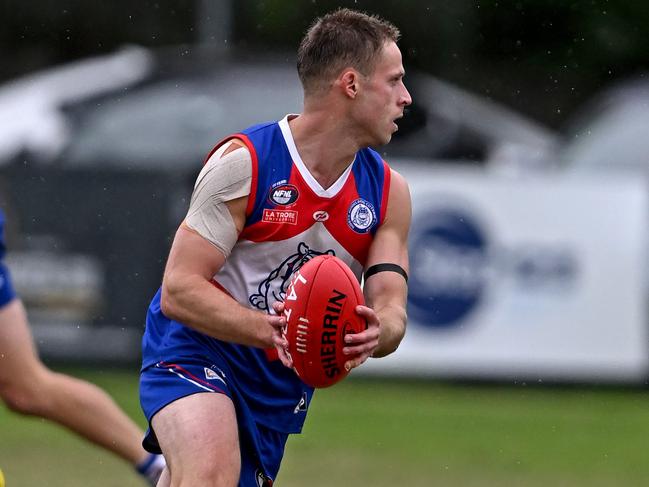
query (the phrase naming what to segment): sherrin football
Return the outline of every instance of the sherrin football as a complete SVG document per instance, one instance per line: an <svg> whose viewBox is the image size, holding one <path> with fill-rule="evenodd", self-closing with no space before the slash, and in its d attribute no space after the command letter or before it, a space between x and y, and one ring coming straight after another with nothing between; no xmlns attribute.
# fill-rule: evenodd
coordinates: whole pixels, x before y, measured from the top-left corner
<svg viewBox="0 0 649 487"><path fill-rule="evenodd" d="M354 357L343 354L344 336L349 333L356 333L365 330L367 326L366 320L355 312L356 306L365 302L359 283L349 267L340 259L332 255L325 254L316 256L301 267L292 277L285 297L286 335L288 343L288 351L293 361L294 369L303 382L312 387L322 388L331 386L346 377L348 373L344 367L345 362Z"/></svg>

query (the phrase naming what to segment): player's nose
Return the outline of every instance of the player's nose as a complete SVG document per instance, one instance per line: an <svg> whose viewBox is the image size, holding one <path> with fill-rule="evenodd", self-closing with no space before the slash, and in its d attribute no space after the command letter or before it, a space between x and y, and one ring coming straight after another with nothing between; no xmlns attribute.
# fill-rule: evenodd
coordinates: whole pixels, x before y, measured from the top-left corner
<svg viewBox="0 0 649 487"><path fill-rule="evenodd" d="M412 98L407 88L406 88L405 84L402 83L402 92L400 95L400 105L405 107L412 104Z"/></svg>

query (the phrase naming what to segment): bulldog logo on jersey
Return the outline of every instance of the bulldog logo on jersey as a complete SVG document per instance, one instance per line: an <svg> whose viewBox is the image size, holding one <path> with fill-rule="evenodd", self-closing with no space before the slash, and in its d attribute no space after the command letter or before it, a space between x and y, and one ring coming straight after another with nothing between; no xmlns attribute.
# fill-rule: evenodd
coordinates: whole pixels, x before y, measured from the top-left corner
<svg viewBox="0 0 649 487"><path fill-rule="evenodd" d="M258 288L258 292L249 296L249 303L259 310L269 312L273 302L278 301L284 301L290 282L291 276L313 257L324 254L331 255L335 255L334 249L329 249L323 252L311 249L305 242L299 242L296 252L290 255L259 284Z"/></svg>
<svg viewBox="0 0 649 487"><path fill-rule="evenodd" d="M371 203L361 198L359 198L352 202L349 208L347 219L349 225L356 233L367 233L372 227L377 220L375 209Z"/></svg>
<svg viewBox="0 0 649 487"><path fill-rule="evenodd" d="M298 189L294 185L288 184L282 184L273 187L269 190L268 199L274 204L282 206L288 206L293 204L297 201L299 194Z"/></svg>

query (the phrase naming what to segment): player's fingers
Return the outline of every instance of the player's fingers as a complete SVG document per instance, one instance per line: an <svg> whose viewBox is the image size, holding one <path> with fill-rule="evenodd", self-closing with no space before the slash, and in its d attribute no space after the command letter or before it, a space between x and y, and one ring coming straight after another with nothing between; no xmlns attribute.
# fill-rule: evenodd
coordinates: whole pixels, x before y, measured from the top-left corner
<svg viewBox="0 0 649 487"><path fill-rule="evenodd" d="M286 319L283 315L279 314L281 315L268 315L268 321L271 326L276 329L283 331L283 330L286 325Z"/></svg>
<svg viewBox="0 0 649 487"><path fill-rule="evenodd" d="M293 365L292 360L288 352L288 348L289 344L283 329L275 329L272 336L272 341L274 346L278 353L278 356L283 365L292 369Z"/></svg>
<svg viewBox="0 0 649 487"><path fill-rule="evenodd" d="M346 334L344 338L345 344L350 345L356 345L365 343L378 341L380 334L380 329L376 326L372 326L361 332L357 333L350 333Z"/></svg>
<svg viewBox="0 0 649 487"><path fill-rule="evenodd" d="M357 333L350 333L345 336L345 347L342 349L344 354L350 356L350 360L345 363L345 367L348 371L363 364L372 354L378 346L380 333L380 322L374 310L366 306L360 305L355 308L356 313L365 318L367 322L367 327L364 331Z"/></svg>
<svg viewBox="0 0 649 487"><path fill-rule="evenodd" d="M356 313L366 319L368 326L378 326L380 323L378 317L373 309L363 305L358 305L355 309Z"/></svg>
<svg viewBox="0 0 649 487"><path fill-rule="evenodd" d="M293 358L292 360L291 355L286 349L286 347L274 347L277 348L277 354L279 357L279 359L285 367L287 367L290 369L294 368L293 367Z"/></svg>
<svg viewBox="0 0 649 487"><path fill-rule="evenodd" d="M371 355L378 346L378 337L377 339L355 345L346 345L343 349L343 353L350 356L366 354Z"/></svg>
<svg viewBox="0 0 649 487"><path fill-rule="evenodd" d="M354 358L351 359L345 363L345 368L348 372L349 371L361 365L370 357L370 353L366 353L359 355Z"/></svg>
<svg viewBox="0 0 649 487"><path fill-rule="evenodd" d="M284 311L284 303L279 301L277 301L273 303L272 306L274 310L277 314L282 314Z"/></svg>
<svg viewBox="0 0 649 487"><path fill-rule="evenodd" d="M275 347L288 348L288 341L286 337L283 333L274 332L271 339L273 344Z"/></svg>
<svg viewBox="0 0 649 487"><path fill-rule="evenodd" d="M268 325L272 326L269 338L271 342L269 345L271 346L287 348L288 346L288 341L286 338L285 329L286 331L286 320L284 316L278 315L280 316L267 315L266 317Z"/></svg>

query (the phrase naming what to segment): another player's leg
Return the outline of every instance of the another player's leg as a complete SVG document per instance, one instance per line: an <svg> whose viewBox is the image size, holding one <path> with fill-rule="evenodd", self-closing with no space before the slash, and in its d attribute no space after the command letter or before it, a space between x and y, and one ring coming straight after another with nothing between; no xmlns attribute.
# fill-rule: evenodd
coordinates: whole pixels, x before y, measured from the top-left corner
<svg viewBox="0 0 649 487"><path fill-rule="evenodd" d="M238 485L241 463L236 413L231 399L225 394L204 392L193 394L179 399L167 405L152 417L152 426L167 461L171 482L175 485L199 485L225 487L234 487Z"/></svg>
<svg viewBox="0 0 649 487"><path fill-rule="evenodd" d="M149 470L142 475L157 477L163 466L163 459L153 459L141 446L142 433L138 427L115 403L105 392L93 384L49 370L39 360L28 325L25 311L20 299L14 299L0 309L0 398L13 410L22 414L39 416L56 422L96 444L105 448L136 466L147 464Z"/></svg>

